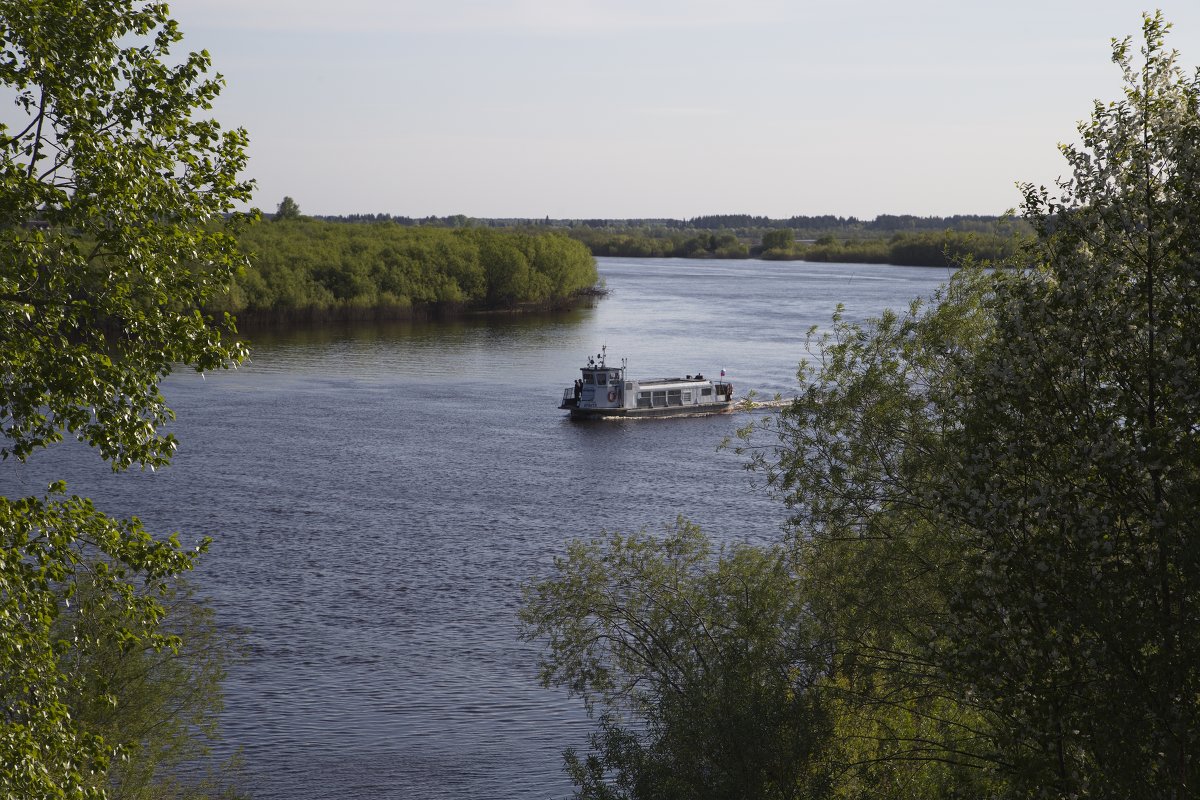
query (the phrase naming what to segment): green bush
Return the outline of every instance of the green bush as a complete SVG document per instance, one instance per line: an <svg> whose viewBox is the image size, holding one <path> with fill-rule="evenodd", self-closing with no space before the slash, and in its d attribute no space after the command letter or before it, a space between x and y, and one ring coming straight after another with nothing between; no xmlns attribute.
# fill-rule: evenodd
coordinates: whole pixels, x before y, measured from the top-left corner
<svg viewBox="0 0 1200 800"><path fill-rule="evenodd" d="M555 305L597 284L596 264L585 246L559 233L506 232L467 228L404 227L390 223L355 225L300 219L284 225L259 224L244 231L240 241L252 262L214 308L252 319L288 319L406 315L420 307L463 307L471 309L501 309L529 305Z"/></svg>

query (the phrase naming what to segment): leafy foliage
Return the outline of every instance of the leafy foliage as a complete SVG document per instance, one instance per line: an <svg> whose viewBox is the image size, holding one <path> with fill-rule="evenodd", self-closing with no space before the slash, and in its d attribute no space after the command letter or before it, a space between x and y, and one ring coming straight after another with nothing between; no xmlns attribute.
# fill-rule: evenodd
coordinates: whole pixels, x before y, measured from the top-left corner
<svg viewBox="0 0 1200 800"><path fill-rule="evenodd" d="M186 762L198 767L209 755L209 745L218 740L217 713L222 709L222 685L228 661L239 653L232 633L217 626L212 610L196 597L191 587L180 578L163 584L156 599L164 611L161 623L154 633L163 641L147 637L137 644L104 635L106 627L120 625L121 606L104 601L104 587L94 585L89 572L77 580L73 602L61 610L56 622L55 636L64 641L85 641L92 644L86 652L76 647L65 653L63 662L78 679L69 686L66 705L75 723L98 735L120 756L112 761L107 778L108 797L123 800L150 800L163 797L198 798L229 790L228 763L218 766L223 779L182 783L173 777L175 768Z"/></svg>
<svg viewBox="0 0 1200 800"><path fill-rule="evenodd" d="M206 77L210 59L204 51L177 58L169 51L182 37L163 3L132 0L0 0L0 81L14 101L0 121L0 454L22 460L69 434L92 446L116 471L136 464L153 469L168 463L176 442L157 428L172 415L157 387L178 363L205 370L230 366L245 353L202 309L244 263L223 215L249 196L250 184L237 177L245 164L245 131L223 131L215 121L196 117L218 96L220 77ZM187 551L174 536L156 540L136 520L114 521L55 483L44 497L0 498L0 788L7 797L103 797L113 746L103 728L87 723L83 698L102 704L117 698L103 669L105 652L168 652L179 644L162 626L162 597L205 546Z"/></svg>
<svg viewBox="0 0 1200 800"><path fill-rule="evenodd" d="M1029 792L1049 785L1062 794L1183 796L1199 781L1200 645L1193 633L1200 616L1200 531L1194 511L1200 499L1200 308L1200 236L1200 80L1183 76L1163 41L1168 26L1158 14L1146 18L1140 64L1133 64L1129 39L1114 44L1114 59L1126 78L1125 98L1097 108L1080 130L1085 148L1063 147L1074 176L1060 187L1061 198L1027 185L1026 212L1041 232L1034 254L1044 267L998 285L994 301L996 334L971 363L965 378L974 396L951 443L963 455L961 481L945 500L964 532L974 579L954 600L953 630L962 645L949 663L1000 717L1000 753Z"/></svg>
<svg viewBox="0 0 1200 800"><path fill-rule="evenodd" d="M1061 196L1027 185L1025 212L1039 234L1025 258L1010 271L962 270L934 306L856 326L840 323L815 349L818 361L801 369L807 388L789 409L746 430L748 452L794 510L793 540L818 626L834 643L833 681L823 689L837 698L838 754L855 782L911 797L911 778L933 795L988 794L1016 797L1189 797L1200 775L1195 755L1200 721L1200 654L1194 633L1200 613L1200 536L1194 511L1200 500L1198 286L1200 198L1200 83L1181 74L1163 43L1167 25L1156 14L1145 19L1142 58L1134 65L1128 40L1114 44L1114 58L1127 80L1123 100L1097 108L1081 129L1083 147L1063 147L1074 174L1060 185Z"/></svg>
<svg viewBox="0 0 1200 800"><path fill-rule="evenodd" d="M249 185L236 177L245 164L245 132L221 130L215 121L193 119L194 110L210 107L221 81L203 76L209 62L207 53L193 53L173 68L163 62L180 35L164 4L130 0L27 2L0 3L0 83L14 91L17 121L0 122L0 361L6 368L0 387L0 421L5 439L0 455L23 458L69 431L96 448L119 469L136 462L157 467L168 460L175 443L154 428L170 416L157 385L177 362L203 370L223 367L242 356L240 346L227 343L198 309L243 263L231 236L212 224L237 201L248 199Z"/></svg>
<svg viewBox="0 0 1200 800"><path fill-rule="evenodd" d="M661 538L640 534L572 543L565 558L556 559L556 575L527 587L521 613L527 639L546 637L549 651L541 666L545 684L564 686L583 698L589 709L602 711L591 754L566 753L567 765L582 798L797 798L821 785L816 765L826 721L812 687L822 660L811 644L805 612L782 552L743 546L716 554L698 528L681 520Z"/></svg>
<svg viewBox="0 0 1200 800"><path fill-rule="evenodd" d="M784 228L785 229L772 230L763 234L761 241L761 246L764 251L775 250L787 251L791 249L795 243L795 236L793 230Z"/></svg>
<svg viewBox="0 0 1200 800"><path fill-rule="evenodd" d="M855 796L856 786L894 797L939 796L947 785L982 793L980 769L991 767L985 712L963 696L947 692L942 666L932 655L947 645L948 602L964 577L956 562L962 553L939 503L939 491L953 473L953 455L945 445L945 428L961 406L960 362L991 335L991 320L983 303L996 276L974 268L962 269L929 305L916 301L905 314L888 313L861 326L836 318L831 332L809 335L815 361L801 364L802 393L779 415L766 417L742 429L740 449L792 509L790 541L801 571L800 589L818 631L831 643L830 677L822 686L836 723L831 752L841 796Z"/></svg>
<svg viewBox="0 0 1200 800"><path fill-rule="evenodd" d="M598 277L594 260L583 246L560 234L503 232L479 229L408 228L392 224L350 225L301 219L282 225L256 225L244 231L239 240L251 257L251 264L239 275L227 296L215 305L238 313L242 319L291 319L404 315L423 307L511 308L525 304L544 305L561 303L596 284Z"/></svg>
<svg viewBox="0 0 1200 800"><path fill-rule="evenodd" d="M729 231L714 232L665 228L637 229L629 230L621 229L599 230L587 227L571 229L570 236L586 244L593 254L599 256L705 258L747 258L750 253L749 247L735 234Z"/></svg>
<svg viewBox="0 0 1200 800"><path fill-rule="evenodd" d="M278 204L276 213L274 218L275 222L299 219L301 215L299 207L295 200L289 196L285 196L282 201Z"/></svg>
<svg viewBox="0 0 1200 800"><path fill-rule="evenodd" d="M117 522L96 511L89 501L61 495L65 487L58 483L45 498L0 499L0 532L3 536L0 566L0 693L6 713L0 732L0 784L9 795L33 797L100 797L112 749L93 728L81 724L71 714L72 699L90 695L94 703L113 703L108 674L102 671L98 653L115 648L171 649L179 646L174 637L158 629L164 610L157 596L167 591L172 577L190 568L199 551L183 551L176 540L156 541L136 520ZM59 620L67 607L76 624L64 626Z"/></svg>
<svg viewBox="0 0 1200 800"><path fill-rule="evenodd" d="M888 237L861 235L839 239L827 234L811 242L796 241L792 229L781 228L737 234L727 231L712 233L673 229L597 230L586 228L573 229L569 235L587 244L593 254L600 256L702 258L744 258L755 256L768 260L800 260L842 263L882 263L911 266L951 266L966 258L982 260L1009 260L1019 255L1027 239L1020 225L1007 226L995 223L992 230L979 232L950 230L895 233ZM761 237L761 244L751 247L743 242Z"/></svg>

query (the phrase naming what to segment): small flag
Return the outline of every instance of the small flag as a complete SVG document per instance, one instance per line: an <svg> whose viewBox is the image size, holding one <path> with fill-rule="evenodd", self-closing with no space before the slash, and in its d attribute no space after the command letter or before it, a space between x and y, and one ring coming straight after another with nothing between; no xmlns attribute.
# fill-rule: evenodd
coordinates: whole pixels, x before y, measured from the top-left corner
<svg viewBox="0 0 1200 800"><path fill-rule="evenodd" d="M725 377L726 376L726 372L724 368L723 367L720 371L720 375L721 377Z"/></svg>

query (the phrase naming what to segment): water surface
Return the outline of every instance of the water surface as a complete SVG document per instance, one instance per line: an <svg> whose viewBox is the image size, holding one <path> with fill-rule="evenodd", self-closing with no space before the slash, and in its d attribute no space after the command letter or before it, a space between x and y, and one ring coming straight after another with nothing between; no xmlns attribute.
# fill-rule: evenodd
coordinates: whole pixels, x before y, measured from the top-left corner
<svg viewBox="0 0 1200 800"><path fill-rule="evenodd" d="M929 294L949 273L941 269L744 261L600 259L600 272L612 293L594 306L547 318L493 316L449 323L380 325L252 335L252 362L229 373L173 376L164 389L178 416L179 453L168 471L112 476L94 454L70 444L36 455L28 466L0 466L0 491L8 495L37 492L58 476L113 515L138 514L154 532L181 531L185 542L210 534L215 543L195 576L224 624L246 629L251 656L230 672L223 724L227 744L244 752L243 788L257 798L542 798L571 796L558 754L564 746L585 746L589 724L577 702L536 685L535 647L518 643L515 617L521 582L543 573L568 540L610 530L659 529L682 513L719 540L767 541L779 536L785 512L718 443L746 419L735 416L572 423L555 406L588 357L607 345L611 365L625 356L636 378L725 370L738 391L792 394L808 328L827 325L838 302L854 320Z"/></svg>

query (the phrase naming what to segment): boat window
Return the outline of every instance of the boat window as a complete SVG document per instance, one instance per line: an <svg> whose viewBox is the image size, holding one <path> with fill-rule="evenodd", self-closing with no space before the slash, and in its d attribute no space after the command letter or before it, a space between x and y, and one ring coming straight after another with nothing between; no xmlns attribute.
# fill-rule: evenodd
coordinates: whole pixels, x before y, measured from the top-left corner
<svg viewBox="0 0 1200 800"><path fill-rule="evenodd" d="M701 390L701 397L708 397L712 395L712 387L703 387Z"/></svg>
<svg viewBox="0 0 1200 800"><path fill-rule="evenodd" d="M665 407L667 404L667 392L664 390L657 390L652 393L654 407Z"/></svg>
<svg viewBox="0 0 1200 800"><path fill-rule="evenodd" d="M651 396L651 392L647 391L640 391L637 396L637 407L642 408L648 408L652 406Z"/></svg>
<svg viewBox="0 0 1200 800"><path fill-rule="evenodd" d="M607 373L596 373L596 381L598 385L606 385L607 381Z"/></svg>
<svg viewBox="0 0 1200 800"><path fill-rule="evenodd" d="M594 381L593 380L593 375L590 373L584 373L583 378L583 383L587 385L592 385Z"/></svg>
<svg viewBox="0 0 1200 800"><path fill-rule="evenodd" d="M693 400L693 394L691 390L687 390L682 392L682 400L684 404L691 404Z"/></svg>
<svg viewBox="0 0 1200 800"><path fill-rule="evenodd" d="M681 394L681 390L677 389L667 391L667 405L674 406L682 405Z"/></svg>
<svg viewBox="0 0 1200 800"><path fill-rule="evenodd" d="M633 390L633 386L632 382L626 382L625 385L625 390L627 391L631 391Z"/></svg>

